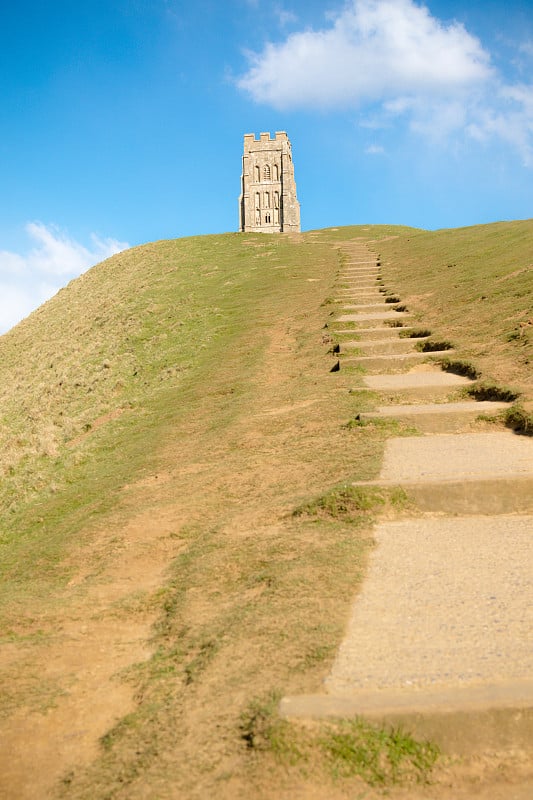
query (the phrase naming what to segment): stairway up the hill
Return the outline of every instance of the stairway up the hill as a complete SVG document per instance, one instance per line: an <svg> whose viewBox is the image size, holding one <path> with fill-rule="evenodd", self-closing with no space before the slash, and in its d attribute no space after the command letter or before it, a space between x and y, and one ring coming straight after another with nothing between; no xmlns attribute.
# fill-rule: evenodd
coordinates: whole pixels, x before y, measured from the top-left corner
<svg viewBox="0 0 533 800"><path fill-rule="evenodd" d="M377 523L374 532L376 546L361 593L355 600L347 631L321 694L284 697L280 711L288 717L364 717L383 722L406 724L412 732L432 738L448 753L469 753L533 748L533 675L531 566L533 562L533 440L502 429L489 430L477 421L480 415L497 415L508 403L467 400L462 393L472 380L443 370L436 361L443 352L422 353L415 349L417 341L430 335L409 336L415 329L413 318L399 300L388 304L379 259L358 243L345 249L348 259L339 278L340 310L332 327L339 342L339 371L364 370L363 387L352 389L356 400L359 390L378 392L382 403L374 411L360 414L362 420L396 419L411 424L423 435L392 437L387 441L381 473L376 480L359 484L368 487L401 487L415 506L412 515Z"/></svg>

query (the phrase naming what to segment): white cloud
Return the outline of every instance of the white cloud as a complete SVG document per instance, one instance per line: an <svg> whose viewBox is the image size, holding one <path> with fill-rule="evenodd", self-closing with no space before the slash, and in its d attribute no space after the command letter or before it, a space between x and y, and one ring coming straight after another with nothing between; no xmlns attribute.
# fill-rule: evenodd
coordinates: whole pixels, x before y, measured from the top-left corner
<svg viewBox="0 0 533 800"><path fill-rule="evenodd" d="M341 12L327 15L328 24L322 29L291 33L280 44L267 43L262 52L249 54L250 68L237 82L238 87L251 95L254 100L281 109L359 109L361 127L379 129L401 124L433 143L459 136L485 144L503 143L519 153L525 166L533 166L533 85L521 83L510 85L492 65L490 55L479 40L458 23L445 24L431 15L427 8L411 0L350 0ZM533 52L531 41L525 41L519 49L524 55Z"/></svg>
<svg viewBox="0 0 533 800"><path fill-rule="evenodd" d="M365 149L365 153L369 155L380 155L385 153L385 149L382 146L373 144L374 145L370 145Z"/></svg>
<svg viewBox="0 0 533 800"><path fill-rule="evenodd" d="M334 17L330 26L321 30L298 32L289 35L284 42L277 44L268 43L261 54L250 54L251 67L238 81L238 86L249 93L257 102L264 102L280 109L319 106L325 108L359 107L367 101L386 100L405 95L445 97L465 88L485 82L493 74L489 55L478 40L457 23L446 26L431 15L428 9L409 0L351 0L341 13Z"/></svg>
<svg viewBox="0 0 533 800"><path fill-rule="evenodd" d="M94 234L91 237L91 248L86 247L70 237L55 226L47 226L39 222L31 222L26 225L26 233L35 244L25 255L9 251L0 251L0 332L4 332L26 316L33 310L56 293L62 285L95 264L128 247L127 243L108 238L102 239Z"/></svg>

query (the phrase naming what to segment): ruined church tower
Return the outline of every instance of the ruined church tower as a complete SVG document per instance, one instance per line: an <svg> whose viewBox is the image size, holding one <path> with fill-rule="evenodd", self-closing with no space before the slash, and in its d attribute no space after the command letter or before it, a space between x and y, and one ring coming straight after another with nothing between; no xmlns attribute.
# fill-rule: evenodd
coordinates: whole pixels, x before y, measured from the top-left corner
<svg viewBox="0 0 533 800"><path fill-rule="evenodd" d="M258 141L253 134L245 134L242 173L242 188L239 200L241 232L262 232L267 233L300 232L300 206L297 199L291 148L291 144L285 132L276 132L274 140L270 138L270 133L261 133Z"/></svg>

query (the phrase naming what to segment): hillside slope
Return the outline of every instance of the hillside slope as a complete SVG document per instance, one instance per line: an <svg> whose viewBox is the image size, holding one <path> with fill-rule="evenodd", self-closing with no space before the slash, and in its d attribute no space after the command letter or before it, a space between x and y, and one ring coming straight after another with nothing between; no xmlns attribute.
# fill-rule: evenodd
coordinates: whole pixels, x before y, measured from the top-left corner
<svg viewBox="0 0 533 800"><path fill-rule="evenodd" d="M295 508L351 481L371 478L378 469L387 428L346 426L355 411L350 389L358 375L333 374L327 323L344 241L358 238L382 255L387 280L415 312L433 316L435 333L452 339L460 355L473 360L489 380L514 383L531 399L531 274L529 259L533 222L431 233L392 226L370 226L325 230L289 237L232 234L154 243L115 256L78 279L0 340L0 398L2 697L0 728L7 760L0 773L5 798L107 798L282 797L296 785L311 798L316 775L294 777L273 755L266 740L250 741L244 720L261 720L275 692L317 690L335 653L371 545L369 509L323 504L324 514L293 517ZM346 796L343 786L325 776L329 798Z"/></svg>

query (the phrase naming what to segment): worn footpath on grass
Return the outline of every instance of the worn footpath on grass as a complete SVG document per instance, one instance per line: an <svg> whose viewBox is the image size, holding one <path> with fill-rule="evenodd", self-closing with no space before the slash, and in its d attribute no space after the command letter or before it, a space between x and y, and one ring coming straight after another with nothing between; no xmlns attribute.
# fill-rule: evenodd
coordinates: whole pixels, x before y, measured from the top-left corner
<svg viewBox="0 0 533 800"><path fill-rule="evenodd" d="M80 425L67 450L89 465L105 507L88 489L87 479L69 463L68 484L37 496L20 533L23 554L11 564L14 592L4 613L11 611L0 657L2 694L0 794L3 800L129 798L281 797L288 790L285 767L250 751L241 733L241 716L253 701L282 687L315 687L340 638L351 597L363 571L371 544L363 514L358 525L294 518L291 511L332 482L374 475L382 450L383 434L345 429L352 401L328 376L323 336L324 301L338 265L337 249L301 238L246 236L153 245L112 261L70 286L64 307L60 296L10 337L22 350L38 339L29 326L39 329L39 355L50 350L41 390L47 398L58 392L57 415L66 409L62 377L61 349L54 351L56 328L70 311L80 319L70 332L79 365L72 397L87 399ZM133 380L138 399L130 405L117 384L105 402L125 410L105 424L84 424L103 417L93 399L99 386L119 369L121 346L132 362L131 329L146 323L152 327L141 343ZM112 363L97 372L96 390L83 374L86 345L100 354L114 348ZM143 446L140 466L111 482L137 437ZM60 580L55 580L55 563L44 547L58 529L66 532L58 557ZM120 300L106 305L106 327L96 326L93 315L103 307L93 284L107 297L112 286ZM132 287L143 284L147 305L130 311ZM81 506L76 513L63 501L73 491ZM314 779L298 777L304 791L313 791ZM193 366L179 370L180 347ZM47 502L63 511L47 518ZM356 446L357 458L344 447L347 438ZM161 420L154 442L148 433ZM331 781L331 796L343 796ZM177 339L176 352L164 352Z"/></svg>
<svg viewBox="0 0 533 800"><path fill-rule="evenodd" d="M411 513L405 510L395 519L380 522L374 529L377 544L363 588L356 600L344 640L325 683L324 694L288 696L282 701L281 712L289 718L361 716L404 724L439 743L450 754L473 755L496 752L530 753L533 746L533 675L531 566L533 559L533 441L479 420L480 414L497 415L508 403L465 401L458 393L474 380L441 369L432 359L450 355L452 346L440 342L425 353L413 351L416 342L431 341L431 331L415 327L408 309L384 287L379 260L365 246L346 247L347 259L341 277L341 310L336 319L340 372L363 366L368 372L362 380L370 390L379 391L384 405L358 416L363 426L394 418L420 427L424 435L388 439L378 480L356 484L363 487L401 487L414 504ZM533 786L528 780L515 796L526 796Z"/></svg>

